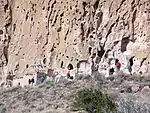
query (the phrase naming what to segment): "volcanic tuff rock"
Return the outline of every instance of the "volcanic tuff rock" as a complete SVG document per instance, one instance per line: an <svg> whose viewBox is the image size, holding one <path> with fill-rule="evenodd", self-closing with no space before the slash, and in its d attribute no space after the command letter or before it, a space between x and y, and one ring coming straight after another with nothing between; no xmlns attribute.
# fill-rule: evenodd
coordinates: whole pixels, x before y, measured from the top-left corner
<svg viewBox="0 0 150 113"><path fill-rule="evenodd" d="M1 76L5 79L8 73L12 73L19 77L24 75L28 73L32 73L35 71L44 71L49 68L66 69L69 63L73 66L74 69L77 68L77 64L81 62L86 62L90 68L99 65L99 71L104 70L111 68L111 64L114 58L118 58L122 65L122 69L126 70L129 65L129 59L133 56L135 56L133 61L132 72L144 74L150 73L150 5L149 0L79 0L0 0L0 38L1 44L0 48L1 66Z"/></svg>

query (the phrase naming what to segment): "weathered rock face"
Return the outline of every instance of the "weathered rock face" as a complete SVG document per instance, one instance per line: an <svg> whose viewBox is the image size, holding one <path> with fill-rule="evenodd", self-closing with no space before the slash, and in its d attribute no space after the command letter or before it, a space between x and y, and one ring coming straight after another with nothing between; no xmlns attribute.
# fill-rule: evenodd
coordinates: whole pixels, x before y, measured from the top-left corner
<svg viewBox="0 0 150 113"><path fill-rule="evenodd" d="M8 0L0 0L0 73L1 75L0 80L4 80L7 75L7 71L8 57L8 50L10 38L11 28L11 12L10 5Z"/></svg>
<svg viewBox="0 0 150 113"><path fill-rule="evenodd" d="M118 58L122 65L122 69L123 69L130 65L129 59L133 56L135 56L133 60L132 72L143 73L150 73L150 63L149 65L150 57L150 40L150 5L149 0L113 0L109 1L101 0L42 0L15 0L6 2L5 0L1 0L0 9L0 36L6 41L2 41L2 51L1 60L7 66L6 68L7 72L13 72L17 76L22 76L26 73L42 70L44 71L48 68L66 69L69 63L73 65L73 68L80 67L77 63L81 62L85 63L85 66L92 67L97 67L99 71L108 69L114 64L113 59ZM0 66L4 68L5 66Z"/></svg>

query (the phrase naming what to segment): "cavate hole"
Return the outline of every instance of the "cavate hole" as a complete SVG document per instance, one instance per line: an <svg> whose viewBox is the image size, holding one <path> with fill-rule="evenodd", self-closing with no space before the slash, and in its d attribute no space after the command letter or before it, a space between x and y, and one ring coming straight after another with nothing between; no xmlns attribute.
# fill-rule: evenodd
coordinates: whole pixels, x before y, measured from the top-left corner
<svg viewBox="0 0 150 113"><path fill-rule="evenodd" d="M72 64L68 64L68 68L69 70L73 70L73 65Z"/></svg>
<svg viewBox="0 0 150 113"><path fill-rule="evenodd" d="M26 19L27 21L28 17L29 12L27 12L25 20Z"/></svg>
<svg viewBox="0 0 150 113"><path fill-rule="evenodd" d="M92 47L89 47L89 53L91 56L91 53Z"/></svg>
<svg viewBox="0 0 150 113"><path fill-rule="evenodd" d="M43 64L46 64L46 58L43 59Z"/></svg>
<svg viewBox="0 0 150 113"><path fill-rule="evenodd" d="M129 60L130 66L133 66L134 62L134 58L136 56L131 57Z"/></svg>
<svg viewBox="0 0 150 113"><path fill-rule="evenodd" d="M61 64L61 68L63 68L63 66L64 62L62 60Z"/></svg>
<svg viewBox="0 0 150 113"><path fill-rule="evenodd" d="M16 29L16 24L14 24L13 27L13 33Z"/></svg>
<svg viewBox="0 0 150 113"><path fill-rule="evenodd" d="M64 13L64 12L59 16L62 17L63 17Z"/></svg>
<svg viewBox="0 0 150 113"><path fill-rule="evenodd" d="M125 52L127 48L127 46L130 40L129 41L129 37L122 39L121 44L121 52Z"/></svg>
<svg viewBox="0 0 150 113"><path fill-rule="evenodd" d="M31 17L31 21L33 21L33 17Z"/></svg>
<svg viewBox="0 0 150 113"><path fill-rule="evenodd" d="M29 65L27 63L26 68L29 68Z"/></svg>
<svg viewBox="0 0 150 113"><path fill-rule="evenodd" d="M3 33L3 30L0 30L0 35L4 34Z"/></svg>
<svg viewBox="0 0 150 113"><path fill-rule="evenodd" d="M4 11L6 14L6 10L8 10L8 5L7 3L4 7Z"/></svg>

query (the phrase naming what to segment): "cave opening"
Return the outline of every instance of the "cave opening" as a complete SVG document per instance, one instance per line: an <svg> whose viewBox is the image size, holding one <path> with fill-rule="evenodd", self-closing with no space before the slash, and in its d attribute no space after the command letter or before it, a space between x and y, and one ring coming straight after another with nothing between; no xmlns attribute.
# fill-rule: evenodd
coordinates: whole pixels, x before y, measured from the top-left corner
<svg viewBox="0 0 150 113"><path fill-rule="evenodd" d="M70 64L68 64L68 68L69 70L73 70L73 66L70 62Z"/></svg>
<svg viewBox="0 0 150 113"><path fill-rule="evenodd" d="M130 40L129 41L129 37L122 39L121 44L121 52L125 52L127 50L127 46Z"/></svg>

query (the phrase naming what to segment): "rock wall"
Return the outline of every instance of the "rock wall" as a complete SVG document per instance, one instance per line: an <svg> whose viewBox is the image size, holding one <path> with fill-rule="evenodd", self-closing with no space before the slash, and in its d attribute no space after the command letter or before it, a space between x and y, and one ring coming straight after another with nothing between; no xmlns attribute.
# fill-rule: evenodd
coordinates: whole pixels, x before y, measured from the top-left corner
<svg viewBox="0 0 150 113"><path fill-rule="evenodd" d="M2 83L4 79L5 80L7 76L7 72L8 68L7 69L8 63L8 49L11 36L11 25L12 19L10 1L8 0L0 0L0 76L1 74L0 79L0 80Z"/></svg>
<svg viewBox="0 0 150 113"><path fill-rule="evenodd" d="M134 72L142 74L150 73L150 48L150 5L149 0L108 0L110 1L102 0L15 0L9 1L5 0L1 0L0 7L0 35L4 40L1 45L2 51L5 50L5 52L1 52L1 61L7 66L2 66L2 68L6 67L7 73L12 73L18 76L22 76L28 73L40 70L44 71L48 68L52 68L62 70L68 69L67 68L70 63L74 69L77 68L78 64L83 61L89 63L92 68L97 67L99 71L106 70L110 68L114 65L114 59L118 58L122 65L121 69L127 70L130 64L129 59L133 56L135 56L133 60L132 73Z"/></svg>

